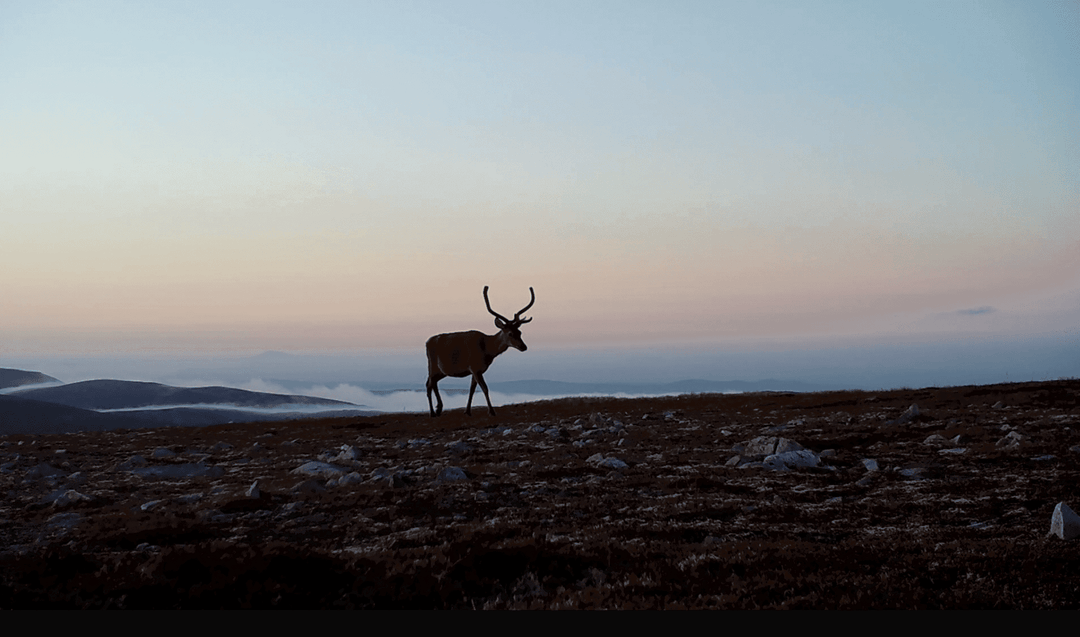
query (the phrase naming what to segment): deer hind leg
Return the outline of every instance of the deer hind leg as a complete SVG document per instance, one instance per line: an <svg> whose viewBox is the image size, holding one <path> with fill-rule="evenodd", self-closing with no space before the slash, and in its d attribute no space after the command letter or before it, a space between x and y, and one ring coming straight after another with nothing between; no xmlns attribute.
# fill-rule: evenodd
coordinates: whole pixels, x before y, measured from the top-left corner
<svg viewBox="0 0 1080 637"><path fill-rule="evenodd" d="M488 388L482 376L478 374L474 376L473 386L478 382L483 391L488 408L489 416L495 416L495 412L491 404ZM471 400L471 391L470 393L470 402Z"/></svg>
<svg viewBox="0 0 1080 637"><path fill-rule="evenodd" d="M478 375L474 374L471 379L469 395L465 412L466 415L471 415L471 404L476 386L477 386L477 376Z"/></svg>
<svg viewBox="0 0 1080 637"><path fill-rule="evenodd" d="M439 378L433 376L429 376L426 386L427 390L427 395L431 417L435 417L441 415L443 408L443 402L439 393L437 386ZM437 401L437 408L432 405L432 394L433 390Z"/></svg>

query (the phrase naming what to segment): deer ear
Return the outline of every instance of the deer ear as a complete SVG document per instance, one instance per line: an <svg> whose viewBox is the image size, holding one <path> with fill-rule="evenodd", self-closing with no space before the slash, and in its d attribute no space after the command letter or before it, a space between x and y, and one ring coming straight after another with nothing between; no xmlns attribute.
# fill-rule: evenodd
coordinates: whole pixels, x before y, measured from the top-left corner
<svg viewBox="0 0 1080 637"><path fill-rule="evenodd" d="M502 317L496 317L494 321L495 326L501 330L505 329L507 325L507 323L500 318Z"/></svg>

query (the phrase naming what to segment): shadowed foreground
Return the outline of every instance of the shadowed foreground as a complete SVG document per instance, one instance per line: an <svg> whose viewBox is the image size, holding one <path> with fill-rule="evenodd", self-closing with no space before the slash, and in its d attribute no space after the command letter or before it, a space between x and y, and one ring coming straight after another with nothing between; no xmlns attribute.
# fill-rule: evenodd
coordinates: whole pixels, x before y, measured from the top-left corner
<svg viewBox="0 0 1080 637"><path fill-rule="evenodd" d="M501 407L497 418L450 411L437 420L418 414L176 429L0 436L0 484L7 495L0 506L0 608L229 608L1080 608L1080 542L1047 537L1053 507L1062 500L1077 508L1080 425L1080 380L990 386L872 392L712 395L643 399L570 399ZM815 466L775 470L778 456L760 453L769 438L792 441Z"/></svg>

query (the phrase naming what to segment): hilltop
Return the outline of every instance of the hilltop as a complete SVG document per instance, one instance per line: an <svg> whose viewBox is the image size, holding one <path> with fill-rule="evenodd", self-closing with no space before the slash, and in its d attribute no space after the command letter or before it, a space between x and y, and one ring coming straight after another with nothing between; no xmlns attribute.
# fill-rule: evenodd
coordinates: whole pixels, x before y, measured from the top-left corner
<svg viewBox="0 0 1080 637"><path fill-rule="evenodd" d="M1055 505L1080 493L1080 475L1073 469L1080 443L1080 380L1016 384L861 392L705 394L635 399L564 399L500 407L496 416L394 414L281 422L0 437L0 486L8 496L0 504L0 608L184 608L1079 608L1077 544L1046 535Z"/></svg>
<svg viewBox="0 0 1080 637"><path fill-rule="evenodd" d="M60 381L52 377L39 372L4 368L0 368L0 389L5 389L30 385L50 383L59 383Z"/></svg>

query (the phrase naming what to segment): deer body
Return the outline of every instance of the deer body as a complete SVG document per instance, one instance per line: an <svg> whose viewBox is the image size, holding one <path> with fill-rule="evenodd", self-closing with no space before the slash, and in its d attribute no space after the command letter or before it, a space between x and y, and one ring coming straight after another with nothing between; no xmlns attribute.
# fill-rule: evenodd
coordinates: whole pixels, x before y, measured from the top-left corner
<svg viewBox="0 0 1080 637"><path fill-rule="evenodd" d="M426 343L428 365L427 394L431 416L436 417L442 413L443 403L437 387L439 380L446 377L471 377L469 396L465 413L471 416L471 404L477 384L481 387L487 403L489 415L495 415L483 375L495 358L511 347L523 352L528 349L521 337L520 326L532 320L520 318L521 314L532 306L535 298L531 287L532 301L516 314L513 320L509 320L491 310L487 297L487 289L485 285L484 296L489 312L496 317L495 324L501 331L490 336L476 330L441 334L431 337ZM432 404L432 392L437 400L437 406Z"/></svg>

